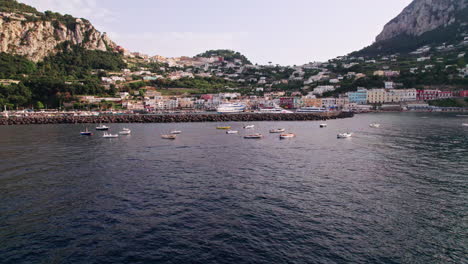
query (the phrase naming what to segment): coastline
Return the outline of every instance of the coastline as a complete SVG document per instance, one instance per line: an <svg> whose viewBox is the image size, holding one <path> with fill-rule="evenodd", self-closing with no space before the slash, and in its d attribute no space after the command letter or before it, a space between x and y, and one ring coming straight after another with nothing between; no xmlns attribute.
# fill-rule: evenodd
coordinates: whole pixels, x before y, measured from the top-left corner
<svg viewBox="0 0 468 264"><path fill-rule="evenodd" d="M18 117L0 118L0 125L21 125L44 124L71 124L94 123L179 123L202 122L243 122L266 121L316 121L333 119L350 118L355 114L351 112L331 112L329 113L289 113L285 114L257 113L227 114L179 114L157 115L113 115L91 116L67 116L45 117Z"/></svg>

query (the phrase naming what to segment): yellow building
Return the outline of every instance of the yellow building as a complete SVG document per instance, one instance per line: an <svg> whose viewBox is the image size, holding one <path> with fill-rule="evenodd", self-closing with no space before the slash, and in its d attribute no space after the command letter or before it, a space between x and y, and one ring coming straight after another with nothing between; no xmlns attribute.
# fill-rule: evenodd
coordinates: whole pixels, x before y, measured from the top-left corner
<svg viewBox="0 0 468 264"><path fill-rule="evenodd" d="M320 98L303 98L303 105L306 107L322 107L322 99Z"/></svg>

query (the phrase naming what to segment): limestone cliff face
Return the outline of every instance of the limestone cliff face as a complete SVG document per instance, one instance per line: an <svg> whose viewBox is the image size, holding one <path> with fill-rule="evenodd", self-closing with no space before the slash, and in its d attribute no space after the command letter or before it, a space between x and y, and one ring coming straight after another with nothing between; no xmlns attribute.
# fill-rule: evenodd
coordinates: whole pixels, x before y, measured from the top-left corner
<svg viewBox="0 0 468 264"><path fill-rule="evenodd" d="M407 7L395 18L387 24L385 26L381 34L376 37L376 42L387 40L402 34L413 36L418 36L424 33L435 29L442 26L446 26L456 22L455 14L468 6L467 0L415 0Z"/></svg>
<svg viewBox="0 0 468 264"><path fill-rule="evenodd" d="M57 52L57 46L63 42L68 41L74 45L81 45L88 49L106 51L108 47L113 50L117 50L117 45L106 36L95 29L89 22L78 19L73 24L67 26L57 20L46 21L48 20L30 21L22 14L8 13L0 13L0 52L26 56L29 59L36 62L41 60L45 57Z"/></svg>

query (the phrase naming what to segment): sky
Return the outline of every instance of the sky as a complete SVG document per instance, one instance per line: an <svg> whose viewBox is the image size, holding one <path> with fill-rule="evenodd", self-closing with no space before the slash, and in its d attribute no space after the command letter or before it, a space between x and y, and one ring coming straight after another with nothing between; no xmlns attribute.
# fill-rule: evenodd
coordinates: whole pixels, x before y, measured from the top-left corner
<svg viewBox="0 0 468 264"><path fill-rule="evenodd" d="M169 57L192 56L211 49L230 49L238 51L245 55L254 63L264 64L299 65L314 61L325 61L360 49L371 44L387 22L397 16L412 0L237 0L233 1L223 0L41 0L18 0L37 8L40 11L50 10L88 19L99 31L104 32L119 45L131 50L151 55L159 55Z"/></svg>

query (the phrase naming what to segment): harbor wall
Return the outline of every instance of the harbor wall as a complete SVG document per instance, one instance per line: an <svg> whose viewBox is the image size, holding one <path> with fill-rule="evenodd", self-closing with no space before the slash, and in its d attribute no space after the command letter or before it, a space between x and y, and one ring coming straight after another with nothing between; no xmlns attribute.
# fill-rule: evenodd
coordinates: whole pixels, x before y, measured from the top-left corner
<svg viewBox="0 0 468 264"><path fill-rule="evenodd" d="M163 123L198 122L242 122L265 121L314 121L353 117L355 115L350 112L333 112L329 113L301 113L279 114L262 113L222 114L174 114L152 115L113 115L91 116L68 116L46 117L18 117L0 118L0 125L19 125L42 124L70 124L93 123Z"/></svg>

